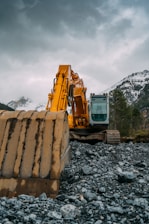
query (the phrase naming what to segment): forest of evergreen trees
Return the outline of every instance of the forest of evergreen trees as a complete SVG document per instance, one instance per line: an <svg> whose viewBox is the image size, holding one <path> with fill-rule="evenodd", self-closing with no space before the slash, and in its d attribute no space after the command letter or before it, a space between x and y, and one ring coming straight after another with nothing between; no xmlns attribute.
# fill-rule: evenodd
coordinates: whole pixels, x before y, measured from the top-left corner
<svg viewBox="0 0 149 224"><path fill-rule="evenodd" d="M111 92L110 97L110 129L115 129L119 130L122 137L125 136L134 136L138 133L149 133L148 126L149 122L143 114L140 106L138 103L131 105L128 104L126 99L124 96L123 92L119 89L115 89L115 90ZM146 125L145 127L144 125L144 121ZM144 107L146 106L144 105L143 105ZM141 101L142 103L142 98Z"/></svg>

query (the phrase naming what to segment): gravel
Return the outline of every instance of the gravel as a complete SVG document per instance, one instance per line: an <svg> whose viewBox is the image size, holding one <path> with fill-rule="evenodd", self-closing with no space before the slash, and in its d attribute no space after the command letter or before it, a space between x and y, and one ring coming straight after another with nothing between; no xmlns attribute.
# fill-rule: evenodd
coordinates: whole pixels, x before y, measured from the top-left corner
<svg viewBox="0 0 149 224"><path fill-rule="evenodd" d="M37 199L34 196L22 195L12 198L0 197L0 224L20 224L24 223L28 224L32 223L37 224L102 224L140 224L149 223L149 143L122 143L118 145L110 145L102 143L97 143L94 145L75 141L70 143L72 150L72 157L71 162L62 173L60 191L56 199L47 198L46 194L43 192Z"/></svg>

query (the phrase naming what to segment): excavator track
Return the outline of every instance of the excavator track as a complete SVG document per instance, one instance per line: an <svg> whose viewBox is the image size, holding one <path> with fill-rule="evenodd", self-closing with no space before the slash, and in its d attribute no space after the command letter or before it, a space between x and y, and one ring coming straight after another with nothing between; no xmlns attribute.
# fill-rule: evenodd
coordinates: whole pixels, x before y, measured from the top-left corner
<svg viewBox="0 0 149 224"><path fill-rule="evenodd" d="M61 172L70 159L69 130L66 112L62 111L58 112L40 111L42 112L32 111L0 111L0 196L5 196L12 197L21 194L25 194L37 196L44 192L50 197L54 198L58 193Z"/></svg>
<svg viewBox="0 0 149 224"><path fill-rule="evenodd" d="M119 144L120 142L120 132L117 130L106 130L105 133L105 138L104 142L108 144Z"/></svg>

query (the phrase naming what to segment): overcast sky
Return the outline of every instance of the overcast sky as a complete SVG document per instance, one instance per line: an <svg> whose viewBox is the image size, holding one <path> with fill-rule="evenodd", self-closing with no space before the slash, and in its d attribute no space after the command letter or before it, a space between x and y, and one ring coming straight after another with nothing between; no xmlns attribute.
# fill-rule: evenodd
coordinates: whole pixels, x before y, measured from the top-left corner
<svg viewBox="0 0 149 224"><path fill-rule="evenodd" d="M7 103L12 99L16 99L22 96L28 97L37 102L47 102L47 96L51 89L53 80L60 64L70 64L73 71L78 73L87 87L88 94L91 92L99 93L105 90L128 75L138 71L149 70L149 0L0 0L0 97L0 101Z"/></svg>

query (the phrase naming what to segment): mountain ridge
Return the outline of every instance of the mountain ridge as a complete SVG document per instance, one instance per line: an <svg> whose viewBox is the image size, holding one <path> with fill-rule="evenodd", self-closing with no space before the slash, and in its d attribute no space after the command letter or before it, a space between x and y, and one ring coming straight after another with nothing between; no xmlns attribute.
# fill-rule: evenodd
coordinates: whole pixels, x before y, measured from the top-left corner
<svg viewBox="0 0 149 224"><path fill-rule="evenodd" d="M35 102L31 99L27 97L21 96L23 97L21 97L16 100L12 100L9 102L8 102L7 106L9 106L9 107L14 109L15 110L36 110L38 111L45 110L45 104L37 102Z"/></svg>
<svg viewBox="0 0 149 224"><path fill-rule="evenodd" d="M137 102L139 98L140 94L142 94L145 87L145 86L149 84L149 71L147 70L143 70L145 71L139 72L132 73L132 74L125 77L121 80L106 90L107 93L111 93L114 89L119 88L123 93L128 103L131 104L137 103Z"/></svg>

